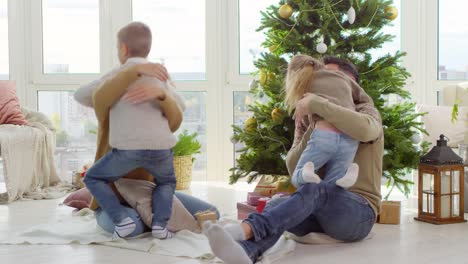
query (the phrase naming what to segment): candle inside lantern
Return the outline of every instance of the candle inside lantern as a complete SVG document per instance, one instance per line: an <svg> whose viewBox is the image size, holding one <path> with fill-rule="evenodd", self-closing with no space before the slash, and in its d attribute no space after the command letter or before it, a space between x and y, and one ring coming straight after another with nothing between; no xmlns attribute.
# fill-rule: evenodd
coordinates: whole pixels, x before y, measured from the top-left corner
<svg viewBox="0 0 468 264"><path fill-rule="evenodd" d="M446 218L451 217L450 212L450 202L451 196L449 195L443 195L444 194L449 194L450 192L450 181L451 175L450 177L450 172L446 173L448 174L442 173L441 182L441 193L443 196L441 196L441 216L442 218Z"/></svg>

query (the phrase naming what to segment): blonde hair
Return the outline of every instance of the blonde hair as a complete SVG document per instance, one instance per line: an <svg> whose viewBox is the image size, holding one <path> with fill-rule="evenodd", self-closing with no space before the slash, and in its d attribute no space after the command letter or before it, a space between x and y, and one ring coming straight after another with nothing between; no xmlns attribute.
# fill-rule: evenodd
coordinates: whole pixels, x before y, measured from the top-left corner
<svg viewBox="0 0 468 264"><path fill-rule="evenodd" d="M313 80L315 71L323 68L323 63L319 60L307 55L295 55L291 60L289 64L286 77L284 91L285 89L285 103L289 111L294 110L296 104L310 88Z"/></svg>

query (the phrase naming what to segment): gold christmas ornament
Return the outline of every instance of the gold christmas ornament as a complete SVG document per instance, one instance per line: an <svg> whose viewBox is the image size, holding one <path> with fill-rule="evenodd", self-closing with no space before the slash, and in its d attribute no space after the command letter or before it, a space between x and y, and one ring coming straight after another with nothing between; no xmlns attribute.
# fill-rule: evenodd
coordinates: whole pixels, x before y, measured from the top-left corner
<svg viewBox="0 0 468 264"><path fill-rule="evenodd" d="M279 16L284 19L288 19L292 14L293 12L293 8L288 4L283 4L279 9Z"/></svg>
<svg viewBox="0 0 468 264"><path fill-rule="evenodd" d="M276 184L277 190L277 192L286 192L293 193L297 190L291 182L289 177L283 177L279 179Z"/></svg>
<svg viewBox="0 0 468 264"><path fill-rule="evenodd" d="M259 81L261 86L263 87L266 83L267 82L268 74L266 71L262 70L261 69L260 74Z"/></svg>
<svg viewBox="0 0 468 264"><path fill-rule="evenodd" d="M397 18L398 16L398 9L396 7L392 6L387 6L385 9L385 13L387 14L387 18L390 20L393 20Z"/></svg>
<svg viewBox="0 0 468 264"><path fill-rule="evenodd" d="M277 45L273 45L268 48L271 53L274 53L277 49Z"/></svg>
<svg viewBox="0 0 468 264"><path fill-rule="evenodd" d="M285 112L282 109L276 108L272 110L271 116L273 121L278 124L282 124L284 120L285 116Z"/></svg>
<svg viewBox="0 0 468 264"><path fill-rule="evenodd" d="M270 82L274 80L275 78L275 77L274 73L269 72L265 70L261 70L259 80L261 86L264 87Z"/></svg>
<svg viewBox="0 0 468 264"><path fill-rule="evenodd" d="M249 117L251 118L248 118L244 124L244 129L248 132L255 132L257 128L257 123L254 117Z"/></svg>

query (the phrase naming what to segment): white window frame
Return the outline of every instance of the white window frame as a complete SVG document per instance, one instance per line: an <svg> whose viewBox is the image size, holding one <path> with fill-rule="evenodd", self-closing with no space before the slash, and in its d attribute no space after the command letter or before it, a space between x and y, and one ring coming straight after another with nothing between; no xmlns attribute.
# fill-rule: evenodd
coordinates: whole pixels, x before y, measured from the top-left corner
<svg viewBox="0 0 468 264"><path fill-rule="evenodd" d="M433 105L442 104L441 99L443 87L456 84L464 80L438 80L438 36L438 0L415 0L413 1L402 1L402 8L401 12L402 20L402 50L409 53L403 60L403 64L412 75L407 82L406 88L411 92L414 101L420 104L426 104Z"/></svg>
<svg viewBox="0 0 468 264"><path fill-rule="evenodd" d="M10 14L12 14L12 13L9 1L7 0L7 19L8 35L8 39L9 41L13 34L11 32L13 25L11 25L10 20ZM9 78L5 80L11 80L11 72L10 74L11 68L11 57L12 53L11 50L12 50L10 46L8 46L8 55L9 75L8 73ZM9 43L10 45L10 42Z"/></svg>
<svg viewBox="0 0 468 264"><path fill-rule="evenodd" d="M10 52L10 58L17 58L16 63L10 63L11 70L10 75L12 79L18 80L19 96L26 106L37 109L37 92L42 91L75 91L80 85L98 78L99 74L43 74L42 19L42 0L9 0L9 17L16 23L9 23L10 43L22 43L22 45L11 45ZM226 180L228 175L227 156L223 153L226 143L223 139L225 130L218 124L225 122L221 115L227 106L222 104L225 84L225 66L219 58L224 55L221 51L223 43L221 35L225 30L223 26L226 18L222 14L226 9L224 1L206 0L206 80L200 81L176 81L179 90L189 92L206 92L206 98L207 130L207 180L222 181ZM132 20L132 4L131 0L114 1L110 0L99 0L100 14L100 64L101 74L109 70L118 63L115 49L116 45L115 34L119 28Z"/></svg>
<svg viewBox="0 0 468 264"><path fill-rule="evenodd" d="M175 83L181 91L206 92L207 132L207 180L226 181L229 175L228 169L232 167L234 162L233 145L229 139L232 134L233 112L233 92L248 91L252 76L239 74L239 29L238 0L206 0L206 81L179 81ZM23 105L37 109L37 91L52 91L75 90L82 84L97 78L100 74L42 74L42 37L41 0L8 0L9 34L10 80L16 80L18 94ZM408 81L406 87L413 95L414 100L419 103L437 104L437 92L447 85L458 81L438 81L437 35L438 21L437 0L412 0L402 2L402 7L399 11L402 21L401 49L409 53L403 60L403 64L413 75ZM131 0L100 0L100 57L101 73L106 72L117 64L115 33L122 26L131 20Z"/></svg>
<svg viewBox="0 0 468 264"><path fill-rule="evenodd" d="M438 0L428 0L424 1L426 12L425 20L426 26L426 55L427 61L426 63L427 67L425 71L426 76L422 77L426 80L427 87L430 87L430 91L427 95L426 101L431 104L442 104L441 97L443 88L451 85L455 85L461 82L465 82L468 80L438 80L439 73L438 69L439 65L439 60L438 56L439 52L439 31L438 33L439 25L439 15L438 6L439 8Z"/></svg>

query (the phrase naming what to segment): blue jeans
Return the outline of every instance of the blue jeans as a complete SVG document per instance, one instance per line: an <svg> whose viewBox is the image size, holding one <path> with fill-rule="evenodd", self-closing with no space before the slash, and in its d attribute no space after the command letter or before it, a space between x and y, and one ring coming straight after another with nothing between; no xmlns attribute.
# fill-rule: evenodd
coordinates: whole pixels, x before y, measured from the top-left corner
<svg viewBox="0 0 468 264"><path fill-rule="evenodd" d="M308 162L313 162L316 172L325 165L325 170L324 181L333 182L344 176L349 166L352 162L356 153L359 144L360 143L347 135L323 130L315 129L311 135L306 147L299 160L296 168L292 176L292 184L297 187L299 187L306 183L303 178L302 174L304 165Z"/></svg>
<svg viewBox="0 0 468 264"><path fill-rule="evenodd" d="M186 209L194 216L197 212L209 210L216 212L219 220L219 213L217 209L212 205L197 198L190 195L178 192L175 192L175 196L179 199ZM149 227L145 225L140 216L136 210L128 206L124 206L124 210L128 213L130 217L136 224L136 229L129 236L137 236L145 232L150 231ZM105 230L110 233L114 232L115 225L108 213L100 208L96 210L96 219L99 226Z"/></svg>
<svg viewBox="0 0 468 264"><path fill-rule="evenodd" d="M284 231L288 231L298 236L303 236L311 232L320 232L325 233L334 238L340 240L347 242L359 241L365 238L371 230L375 221L375 215L367 200L361 196L341 188L330 182L322 182L318 184L312 183L305 184L299 188L297 192L290 197L284 198L280 200L274 200L270 203L262 214L252 213L244 222L251 226L254 235L252 239L239 242L254 263L264 252L274 245L281 236Z"/></svg>
<svg viewBox="0 0 468 264"><path fill-rule="evenodd" d="M116 195L108 184L117 180L131 171L137 168L143 168L151 174L155 179L156 186L152 195L152 202L153 217L152 226L157 225L162 227L166 226L172 211L173 194L174 194L176 183L173 164L173 154L172 150L122 150L114 149L100 159L87 171L84 182L91 193L97 201L102 209L107 212L110 217L115 224L130 216L129 212L121 205L119 200Z"/></svg>

